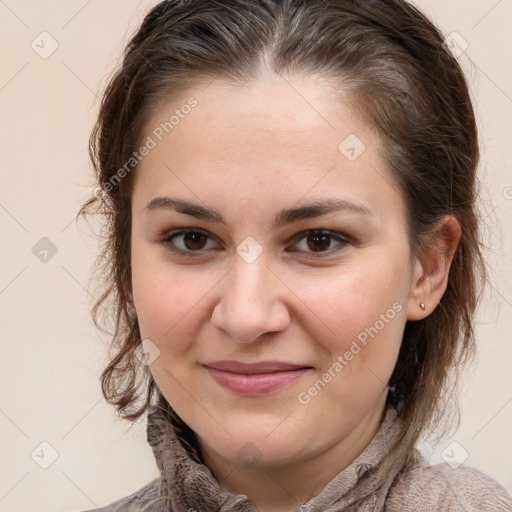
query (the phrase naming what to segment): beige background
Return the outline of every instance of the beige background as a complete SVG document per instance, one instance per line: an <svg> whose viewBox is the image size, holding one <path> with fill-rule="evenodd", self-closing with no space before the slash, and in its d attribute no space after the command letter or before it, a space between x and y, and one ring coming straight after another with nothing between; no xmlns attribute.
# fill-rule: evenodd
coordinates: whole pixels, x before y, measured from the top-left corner
<svg viewBox="0 0 512 512"><path fill-rule="evenodd" d="M68 511L99 506L137 490L159 474L145 439L145 423L141 421L131 429L116 420L111 409L102 399L98 378L106 357L105 349L88 316L92 299L87 289L90 269L98 247L89 227L83 222L76 226L73 219L91 184L86 142L98 107L97 96L105 77L120 57L121 48L152 2L133 0L0 0L1 76L0 81L1 157L0 218L0 313L1 317L0 400L1 457L0 474L0 511ZM424 449L436 461L445 453L461 458L468 452L467 464L480 468L512 491L512 342L512 257L512 121L512 2L508 0L423 0L415 2L448 34L456 30L470 45L460 59L469 77L477 104L483 150L481 169L483 207L487 225L488 257L493 270L492 281L477 323L479 354L477 367L468 373L463 390L463 411L461 428L434 451L427 444ZM46 236L58 250L46 263L39 260L31 249ZM44 60L31 46L34 39L40 53L52 49L50 36L38 36L45 30L59 44L55 52ZM45 470L39 464L50 463L55 452L57 459Z"/></svg>

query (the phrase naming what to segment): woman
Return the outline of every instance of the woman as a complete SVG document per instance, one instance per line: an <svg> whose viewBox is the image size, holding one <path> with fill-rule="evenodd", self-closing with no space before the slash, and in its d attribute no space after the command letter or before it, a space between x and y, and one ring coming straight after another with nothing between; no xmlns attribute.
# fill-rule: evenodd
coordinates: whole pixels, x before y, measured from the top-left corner
<svg viewBox="0 0 512 512"><path fill-rule="evenodd" d="M108 235L99 268L108 285L93 311L96 321L109 300L116 310L112 360L101 376L104 395L125 420L134 421L148 411L147 434L162 476L139 491L100 510L107 511L444 511L511 511L512 500L505 489L480 471L465 466L429 465L414 447L423 431L447 426L454 383L447 380L474 352L472 318L485 268L480 249L475 201L475 173L479 157L475 119L464 75L438 30L417 9L402 0L193 0L162 2L152 9L127 47L122 64L107 86L90 146L100 187L80 212L88 215L94 206L107 218Z"/></svg>

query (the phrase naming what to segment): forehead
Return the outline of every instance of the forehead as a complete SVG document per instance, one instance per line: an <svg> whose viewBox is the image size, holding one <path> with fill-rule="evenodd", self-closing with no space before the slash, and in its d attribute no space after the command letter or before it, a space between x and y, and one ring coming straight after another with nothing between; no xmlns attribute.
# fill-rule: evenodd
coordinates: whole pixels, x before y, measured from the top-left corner
<svg viewBox="0 0 512 512"><path fill-rule="evenodd" d="M377 134L352 110L349 95L331 87L328 82L317 77L291 76L272 76L265 74L256 81L242 84L216 79L195 84L187 88L171 100L162 99L152 108L151 115L143 130L144 134L153 132L160 127L177 142L181 142L181 135L191 143L191 130L196 136L195 145L199 147L202 140L206 142L223 142L219 147L250 144L254 137L268 141L271 146L277 135L280 142L296 143L301 146L310 139L313 145L319 139L325 140L324 149L330 144L330 149L337 150L339 142L348 134L356 134L373 144L377 142ZM171 122L172 127L166 125L174 111L175 115ZM226 132L230 132L231 138L225 139ZM193 100L195 105L192 109L188 106Z"/></svg>
<svg viewBox="0 0 512 512"><path fill-rule="evenodd" d="M297 202L304 194L313 200L336 190L373 204L376 209L401 200L398 189L387 169L382 155L382 144L377 133L351 107L348 95L336 91L319 78L298 76L278 77L265 75L251 84L235 84L220 80L212 80L189 87L171 101L160 101L153 109L141 137L142 142L151 138L155 146L137 167L135 188L149 200L154 196L180 189L186 195L195 194L200 197L217 197L224 201L228 198L242 205L254 198L255 191L266 191L266 197Z"/></svg>

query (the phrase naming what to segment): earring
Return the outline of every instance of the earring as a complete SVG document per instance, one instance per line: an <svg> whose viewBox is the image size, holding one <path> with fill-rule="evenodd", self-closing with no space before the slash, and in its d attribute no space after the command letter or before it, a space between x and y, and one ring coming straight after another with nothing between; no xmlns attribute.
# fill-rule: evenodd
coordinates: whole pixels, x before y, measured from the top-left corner
<svg viewBox="0 0 512 512"><path fill-rule="evenodd" d="M426 307L424 303L420 303L420 305L421 309L425 311L426 309Z"/></svg>

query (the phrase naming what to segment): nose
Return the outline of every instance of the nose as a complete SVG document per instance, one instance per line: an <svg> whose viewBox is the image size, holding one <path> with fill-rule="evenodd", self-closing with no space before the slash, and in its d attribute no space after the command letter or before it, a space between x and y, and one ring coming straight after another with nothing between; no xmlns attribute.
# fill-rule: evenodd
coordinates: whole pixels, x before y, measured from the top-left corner
<svg viewBox="0 0 512 512"><path fill-rule="evenodd" d="M212 323L215 327L228 333L235 342L249 344L257 341L266 333L282 331L290 324L290 315L283 299L288 289L269 266L266 258L262 256L249 264L236 253L234 267L222 281L220 292L220 299L214 309L212 316Z"/></svg>

